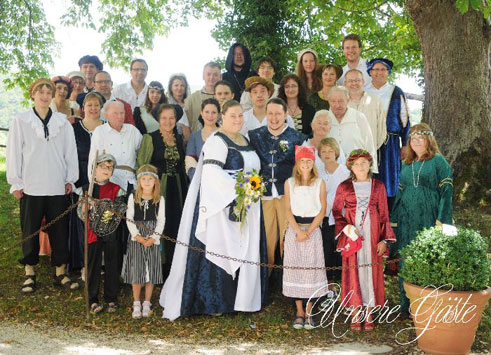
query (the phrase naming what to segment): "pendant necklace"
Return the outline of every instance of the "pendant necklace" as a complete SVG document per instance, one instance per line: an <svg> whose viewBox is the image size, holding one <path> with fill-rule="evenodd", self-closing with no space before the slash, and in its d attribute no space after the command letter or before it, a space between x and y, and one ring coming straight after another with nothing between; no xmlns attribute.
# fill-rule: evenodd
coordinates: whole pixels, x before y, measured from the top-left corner
<svg viewBox="0 0 491 355"><path fill-rule="evenodd" d="M414 169L414 161L411 165L412 172L413 186L416 188L418 188L420 179L420 174L425 161L423 161L419 169L417 176L417 180L415 182Z"/></svg>

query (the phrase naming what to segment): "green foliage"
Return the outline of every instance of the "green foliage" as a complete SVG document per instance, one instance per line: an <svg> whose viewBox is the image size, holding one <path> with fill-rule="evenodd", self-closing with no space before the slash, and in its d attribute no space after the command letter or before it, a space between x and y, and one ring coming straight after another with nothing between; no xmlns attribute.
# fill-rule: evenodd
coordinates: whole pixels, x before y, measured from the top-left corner
<svg viewBox="0 0 491 355"><path fill-rule="evenodd" d="M218 24L213 33L222 48L226 49L235 41L243 42L248 46L255 60L268 54L279 63L278 79L286 73L294 71L296 63L296 55L302 49L307 47L315 49L319 54L321 64L330 62L344 65L345 61L340 42L347 33L357 33L362 37L364 45L362 56L366 58L385 56L392 58L396 65L394 71L412 74L422 66L421 50L411 20L402 7L402 1L359 1L355 2L343 0L330 1L318 0L307 2L300 2L292 0L273 0L265 2L260 0L242 1L228 1L224 4L223 15L217 17Z"/></svg>
<svg viewBox="0 0 491 355"><path fill-rule="evenodd" d="M469 2L472 9L478 11L482 11L486 20L491 14L491 0L456 0L455 6L462 14L466 13L469 9Z"/></svg>
<svg viewBox="0 0 491 355"><path fill-rule="evenodd" d="M440 228L434 227L420 232L412 242L402 250L401 255L406 261L401 273L402 278L407 282L424 287L431 285L437 287L445 285L453 285L453 290L460 291L484 290L489 283L490 271L490 261L487 255L487 243L476 230L459 228L457 235L453 236L445 235Z"/></svg>
<svg viewBox="0 0 491 355"><path fill-rule="evenodd" d="M0 5L0 75L9 75L3 82L9 90L17 85L26 91L34 77L47 76L46 66L52 64L52 55L56 49L56 45L54 35L54 28L47 22L41 2L36 0L1 0Z"/></svg>

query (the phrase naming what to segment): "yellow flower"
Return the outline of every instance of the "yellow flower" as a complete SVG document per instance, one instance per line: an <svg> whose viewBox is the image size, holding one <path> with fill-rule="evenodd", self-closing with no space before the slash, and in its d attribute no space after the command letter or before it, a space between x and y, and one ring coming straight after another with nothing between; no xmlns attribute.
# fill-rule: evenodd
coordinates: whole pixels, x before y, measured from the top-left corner
<svg viewBox="0 0 491 355"><path fill-rule="evenodd" d="M251 187L253 190L257 190L261 188L261 179L259 178L260 177L254 176L250 178L250 183Z"/></svg>

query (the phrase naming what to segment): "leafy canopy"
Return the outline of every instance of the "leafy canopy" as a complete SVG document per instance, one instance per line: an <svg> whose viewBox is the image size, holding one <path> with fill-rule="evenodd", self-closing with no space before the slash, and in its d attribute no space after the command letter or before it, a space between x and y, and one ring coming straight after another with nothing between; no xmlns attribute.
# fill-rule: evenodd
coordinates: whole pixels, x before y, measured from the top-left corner
<svg viewBox="0 0 491 355"><path fill-rule="evenodd" d="M308 46L318 51L322 62L344 63L340 42L345 34L358 33L364 41L362 57L369 58L383 55L391 58L396 64L395 71L411 74L421 67L421 50L411 21L403 6L404 0L361 0L356 2L349 0L315 0L303 2L295 0L127 0L71 0L61 20L64 26L79 26L92 28L107 35L100 52L110 66L127 66L135 55L152 48L155 36L166 36L173 27L186 25L189 17L205 17L218 20L212 35L225 50L234 42L239 40L248 46L255 59L268 54L278 62L280 75L294 69L297 52ZM0 75L6 75L4 82L7 88L18 86L25 90L33 79L48 74L47 69L53 65L52 54L56 52L57 46L54 35L54 27L47 22L42 0L1 0L0 8ZM455 6L463 13L471 9L481 11L487 19L491 11L491 0L456 0Z"/></svg>

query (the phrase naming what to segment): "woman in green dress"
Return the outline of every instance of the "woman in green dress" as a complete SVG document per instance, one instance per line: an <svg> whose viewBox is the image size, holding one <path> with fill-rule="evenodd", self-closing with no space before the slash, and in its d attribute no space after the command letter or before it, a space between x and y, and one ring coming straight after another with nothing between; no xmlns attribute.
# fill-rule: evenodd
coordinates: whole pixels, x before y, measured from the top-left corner
<svg viewBox="0 0 491 355"><path fill-rule="evenodd" d="M391 223L396 232L397 240L391 247L391 255L396 256L402 248L409 244L422 229L443 224L452 224L452 206L453 184L452 171L450 166L439 150L436 141L430 128L427 124L422 123L414 126L410 129L409 145L405 147L406 155L402 167L399 188L391 215ZM403 281L400 277L401 312L409 313L409 301L405 294L403 286ZM404 263L400 261L399 270L403 267Z"/></svg>
<svg viewBox="0 0 491 355"><path fill-rule="evenodd" d="M158 170L158 174L161 179L161 194L165 200L165 207L166 221L163 234L176 239L188 185L188 178L185 172L185 164L184 166L185 152L184 145L182 136L177 131L176 126L177 116L175 106L167 104L161 104L156 114L159 124L159 130L148 134L143 135L141 146L138 154L137 161L138 168L145 164L153 164ZM165 240L162 244L162 261L164 265L163 273L164 279L168 276L173 257L175 244Z"/></svg>

